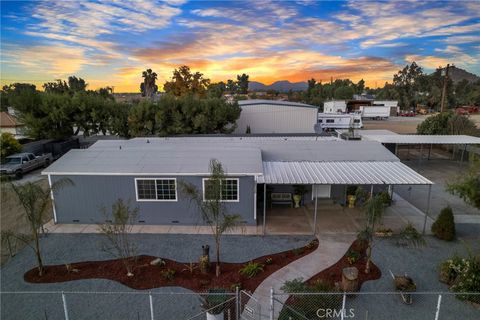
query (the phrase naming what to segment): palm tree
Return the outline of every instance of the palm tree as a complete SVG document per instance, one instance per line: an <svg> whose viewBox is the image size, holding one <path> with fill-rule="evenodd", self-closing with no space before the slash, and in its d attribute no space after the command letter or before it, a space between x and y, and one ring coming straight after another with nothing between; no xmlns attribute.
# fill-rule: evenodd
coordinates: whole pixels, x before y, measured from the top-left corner
<svg viewBox="0 0 480 320"><path fill-rule="evenodd" d="M156 73L151 70L153 69L146 69L148 70L142 72L142 76L144 80L140 87L142 95L148 98L152 98L153 94L157 92L158 90L158 86L156 85L157 75Z"/></svg>
<svg viewBox="0 0 480 320"><path fill-rule="evenodd" d="M220 249L221 235L225 232L233 229L241 224L241 215L228 214L224 201L223 203L222 194L223 184L226 178L222 165L217 159L210 160L210 175L204 188L205 196L195 185L184 182L181 183L182 192L196 204L202 216L203 221L210 226L216 247L216 276L220 276Z"/></svg>
<svg viewBox="0 0 480 320"><path fill-rule="evenodd" d="M51 185L51 187L42 188L39 184L30 182L19 185L11 183L10 186L13 191L16 195L25 212L25 217L28 224L30 234L22 234L8 233L9 235L14 237L23 242L34 250L37 260L39 277L43 275L44 268L40 248L40 233L43 232L43 221L47 211L47 207L51 200L51 194L67 184L72 184L71 180L67 179L61 179Z"/></svg>
<svg viewBox="0 0 480 320"><path fill-rule="evenodd" d="M370 273L370 265L372 253L373 241L373 237L376 223L381 221L382 219L385 208L385 204L383 199L379 194L372 196L365 202L364 209L365 213L367 217L367 222L364 230L360 231L357 238L367 244L367 248L366 252L367 258L365 269L365 273Z"/></svg>

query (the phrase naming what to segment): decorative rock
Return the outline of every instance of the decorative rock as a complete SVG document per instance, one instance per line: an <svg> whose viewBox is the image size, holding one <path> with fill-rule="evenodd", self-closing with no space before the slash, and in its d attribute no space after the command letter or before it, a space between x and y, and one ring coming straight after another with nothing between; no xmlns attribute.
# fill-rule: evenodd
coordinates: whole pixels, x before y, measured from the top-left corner
<svg viewBox="0 0 480 320"><path fill-rule="evenodd" d="M354 292L358 291L358 269L355 267L347 267L349 268L344 268L342 271L342 282L341 286L343 291L348 292Z"/></svg>
<svg viewBox="0 0 480 320"><path fill-rule="evenodd" d="M155 265L159 265L163 264L163 260L161 258L157 258L153 260L150 263L150 265L155 266Z"/></svg>

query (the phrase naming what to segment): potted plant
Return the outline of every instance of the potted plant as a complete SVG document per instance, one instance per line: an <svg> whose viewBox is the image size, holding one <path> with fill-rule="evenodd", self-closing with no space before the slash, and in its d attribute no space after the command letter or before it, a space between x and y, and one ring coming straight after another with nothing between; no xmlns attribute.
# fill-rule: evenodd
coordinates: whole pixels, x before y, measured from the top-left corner
<svg viewBox="0 0 480 320"><path fill-rule="evenodd" d="M206 297L200 299L202 300L201 307L205 311L207 320L224 320L224 315L225 303L227 300L226 289L210 289Z"/></svg>
<svg viewBox="0 0 480 320"><path fill-rule="evenodd" d="M303 198L303 195L307 193L307 188L303 185L295 185L294 188L294 194L293 198L294 202L294 206L295 208L299 208Z"/></svg>

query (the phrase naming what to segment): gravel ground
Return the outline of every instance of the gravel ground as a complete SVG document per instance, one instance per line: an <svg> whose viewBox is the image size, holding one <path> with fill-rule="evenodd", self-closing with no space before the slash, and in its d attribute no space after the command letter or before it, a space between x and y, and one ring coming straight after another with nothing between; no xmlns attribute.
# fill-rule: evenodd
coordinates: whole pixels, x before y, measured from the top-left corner
<svg viewBox="0 0 480 320"><path fill-rule="evenodd" d="M427 245L421 248L399 247L394 239L377 239L373 252L373 260L382 271L382 276L379 280L366 282L362 287L362 292L394 292L393 282L388 270L390 270L395 274L402 274L406 273L413 278L417 285L417 292L448 292L448 287L438 281L438 267L440 263L456 254L464 256L468 253L464 241L445 242L432 237L427 237ZM361 295L353 299L349 299L349 306L355 308L358 319L364 319L368 310L368 320L383 319L399 320L406 319L434 319L438 296L433 294L420 294L413 296L413 305L403 305L400 296L395 294L387 295L373 294L375 295ZM450 320L462 319L467 320L480 319L480 309L474 307L457 299L453 295L443 294L439 320ZM469 235L465 243L478 253L480 249L480 225L458 225L459 232Z"/></svg>
<svg viewBox="0 0 480 320"><path fill-rule="evenodd" d="M35 266L35 260L30 248L25 248L1 268L1 319L63 319L63 308L61 295L57 293L47 293L54 291L86 291L105 292L110 294L84 294L78 293L66 295L70 319L150 319L148 292L134 290L115 282L107 280L84 280L52 284L30 284L23 281L23 273ZM59 264L80 261L111 259L108 255L98 249L101 235L89 234L50 234L41 241L45 264ZM304 245L312 238L308 236L224 236L221 253L224 262L244 262L259 256L280 252ZM207 244L215 248L210 235L161 235L143 234L134 236L140 246L139 253L153 255L185 262L196 261L201 253L201 246ZM200 312L198 295L186 289L175 287L153 289L153 300L156 319L187 319ZM40 291L46 293L40 294L27 293L21 294L13 294L3 293L13 291ZM204 319L204 314L197 319ZM165 293L176 292L175 295Z"/></svg>

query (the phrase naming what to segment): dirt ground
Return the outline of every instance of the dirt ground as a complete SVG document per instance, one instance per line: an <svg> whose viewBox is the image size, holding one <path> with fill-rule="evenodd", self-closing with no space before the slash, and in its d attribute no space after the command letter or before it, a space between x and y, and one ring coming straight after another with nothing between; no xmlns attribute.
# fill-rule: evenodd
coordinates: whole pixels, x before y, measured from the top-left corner
<svg viewBox="0 0 480 320"><path fill-rule="evenodd" d="M375 130L384 129L392 131L401 134L412 134L416 133L416 129L418 125L426 119L429 115L418 115L414 117L392 117L387 120L363 120L364 129L369 130ZM480 114L476 114L468 116L476 123L477 127L480 127Z"/></svg>

